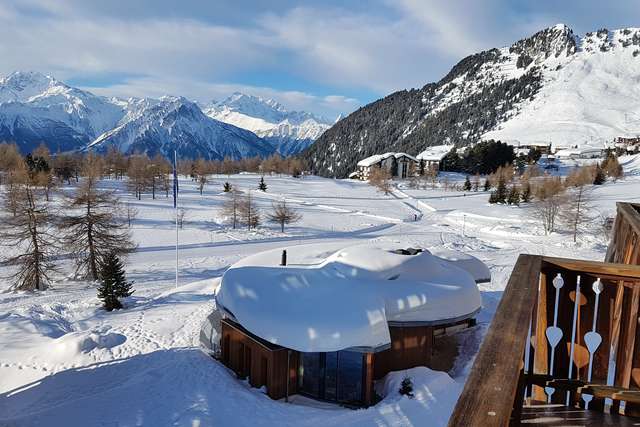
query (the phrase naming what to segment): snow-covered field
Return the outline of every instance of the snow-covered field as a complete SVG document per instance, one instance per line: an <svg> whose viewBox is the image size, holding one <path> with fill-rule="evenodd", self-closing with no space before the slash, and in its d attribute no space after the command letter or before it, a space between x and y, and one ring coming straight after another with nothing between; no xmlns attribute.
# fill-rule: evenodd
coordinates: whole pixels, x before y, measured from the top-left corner
<svg viewBox="0 0 640 427"><path fill-rule="evenodd" d="M48 291L36 293L0 293L0 426L343 426L381 426L444 425L462 388L472 360L494 312L516 258L521 252L602 260L607 243L597 219L575 244L566 232L547 236L526 207L488 205L488 194L435 190L409 190L402 182L392 196L382 196L366 183L318 178L266 177L268 192L253 192L265 212L275 200L284 198L303 215L302 221L281 232L276 224L265 224L255 231L230 230L221 217L222 183L227 180L243 189L256 189L259 177L255 175L213 176L201 197L191 181L181 180L181 206L188 212L180 236L179 286L175 288L175 235L171 199L144 197L140 202L122 190L122 198L139 211L132 228L140 249L127 260L128 277L135 280L135 294L128 299L125 310L109 313L102 310L93 284L70 280L70 261L64 261L57 282ZM378 387L389 394L380 404L367 409L353 410L319 404L305 399L295 399L293 404L273 401L261 392L236 379L234 374L198 349L199 326L214 307L212 294L226 268L244 256L264 250L315 242L361 243L367 241L391 242L399 246L440 247L464 251L479 257L492 268L492 282L482 285L483 309L479 315L479 326L462 336L462 355L449 374L417 368L409 373L414 379L416 398L400 397L396 392L404 372L391 377ZM614 215L616 200L640 201L640 158L622 160L629 176L624 180L594 189L593 218ZM105 181L106 186L122 186L121 182ZM7 289L10 283L0 281L0 292Z"/></svg>

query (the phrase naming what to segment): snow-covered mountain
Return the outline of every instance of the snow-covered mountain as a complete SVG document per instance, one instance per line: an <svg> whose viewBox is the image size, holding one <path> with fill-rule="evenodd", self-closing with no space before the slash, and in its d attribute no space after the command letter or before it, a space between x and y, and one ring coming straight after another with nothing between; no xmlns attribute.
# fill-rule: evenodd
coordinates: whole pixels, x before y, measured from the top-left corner
<svg viewBox="0 0 640 427"><path fill-rule="evenodd" d="M317 172L324 175L344 177L353 170L358 160L377 153L400 151L416 154L429 146L450 143L465 145L484 139L518 140L522 143L533 141L545 141L559 146L603 144L619 136L635 136L640 134L640 29L632 28L610 31L602 29L578 38L567 25L560 24L541 31L508 47L492 49L469 56L458 63L439 81L417 89L399 91L357 110L325 132L304 154Z"/></svg>
<svg viewBox="0 0 640 427"><path fill-rule="evenodd" d="M229 97L219 102L214 101L204 107L203 111L210 117L251 131L268 141L273 146L275 151L285 156L297 153L303 150L313 143L327 129L332 125L331 121L307 112L288 111L280 104L274 100L257 97L236 92Z"/></svg>
<svg viewBox="0 0 640 427"><path fill-rule="evenodd" d="M145 152L152 155L158 152L166 155L173 152L173 147L178 147L181 157L216 159L227 157L236 159L249 156L267 156L275 151L274 144L244 129L214 119L205 115L196 104L184 98L166 97L159 99L122 99L102 97L71 86L41 73L20 71L0 79L0 141L16 142L23 152L27 153L43 142L53 151L82 151L88 148L104 150L113 145L125 152Z"/></svg>
<svg viewBox="0 0 640 427"><path fill-rule="evenodd" d="M85 91L71 87L51 77L35 72L16 72L0 80L0 140L15 141L23 151L29 151L42 142L47 143L53 151L63 151L81 148L98 135L114 127L125 114L125 106L116 100L97 96Z"/></svg>
<svg viewBox="0 0 640 427"><path fill-rule="evenodd" d="M263 157L269 155L272 151L270 144L251 132L210 118L204 114L198 105L182 97L173 97L165 96L158 100L152 99L131 100L128 104L128 112L116 127L102 134L88 146L102 151L113 145L121 151L129 153L147 153L151 155L159 153L169 157L175 148L181 157L213 159L221 159L228 157L235 159L257 156Z"/></svg>

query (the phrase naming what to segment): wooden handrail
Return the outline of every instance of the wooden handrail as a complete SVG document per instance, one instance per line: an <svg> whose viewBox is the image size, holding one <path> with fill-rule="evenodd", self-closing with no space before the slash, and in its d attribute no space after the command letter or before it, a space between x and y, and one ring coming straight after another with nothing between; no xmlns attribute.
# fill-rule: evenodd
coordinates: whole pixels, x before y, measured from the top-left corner
<svg viewBox="0 0 640 427"><path fill-rule="evenodd" d="M526 337L533 309L537 297L542 259L540 256L523 254L519 256L488 332L484 340L467 381L448 424L450 427L473 426L491 427L496 426L507 426L510 419L521 370L522 359L526 343Z"/></svg>
<svg viewBox="0 0 640 427"><path fill-rule="evenodd" d="M603 278L607 278L615 280L625 279L623 280L636 279L640 280L640 266L605 262L572 259L551 257L543 257L543 262L548 263L567 270L580 273L586 273Z"/></svg>

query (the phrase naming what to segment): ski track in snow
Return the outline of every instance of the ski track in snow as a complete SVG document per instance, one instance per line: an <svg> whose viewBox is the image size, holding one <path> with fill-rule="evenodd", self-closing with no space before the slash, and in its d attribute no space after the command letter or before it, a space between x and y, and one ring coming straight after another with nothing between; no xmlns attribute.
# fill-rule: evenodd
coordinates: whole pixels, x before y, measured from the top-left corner
<svg viewBox="0 0 640 427"><path fill-rule="evenodd" d="M101 310L92 284L66 278L72 268L69 258L61 257L62 273L52 289L38 293L0 293L0 426L268 426L418 426L428 419L435 425L445 425L498 303L517 256L522 252L602 260L607 243L594 220L575 245L568 234L560 233L545 236L527 208L489 205L487 193L446 192L440 189L414 190L398 184L390 196L382 196L366 183L315 178L266 177L268 192L253 191L256 202L263 211L269 209L273 201L284 199L304 216L281 233L277 224L264 224L259 230L229 229L220 215L222 182L228 181L243 190L256 189L259 175L214 176L201 197L194 182L183 180L180 203L187 211L184 229L180 233L180 283L176 289L174 282L175 261L171 198L135 200L123 191L121 196L140 211L131 231L141 248L127 259L128 278L135 280L136 293L125 301L126 309L110 313ZM481 286L484 307L478 317L478 326L461 334L461 355L451 373L451 385L438 389L442 378L427 372L414 400L391 395L373 408L355 411L336 407L329 410L306 405L276 402L237 379L229 370L198 350L200 324L214 308L213 294L220 277L229 266L246 255L275 248L318 242L342 242L346 245L365 241L393 242L400 247L440 247L469 252L490 265L493 281ZM636 158L624 162L629 178L597 189L593 210L611 216L617 200L640 201L637 189L640 179L633 165L640 164ZM123 183L105 182L105 186L118 188ZM0 281L0 291L9 285Z"/></svg>

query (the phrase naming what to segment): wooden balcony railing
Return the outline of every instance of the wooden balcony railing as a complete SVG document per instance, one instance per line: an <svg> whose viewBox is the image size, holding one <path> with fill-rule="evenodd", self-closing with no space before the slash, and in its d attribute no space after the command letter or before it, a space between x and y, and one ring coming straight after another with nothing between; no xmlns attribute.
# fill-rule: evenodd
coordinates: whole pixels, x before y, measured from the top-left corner
<svg viewBox="0 0 640 427"><path fill-rule="evenodd" d="M449 426L504 426L520 424L523 404L552 403L578 408L586 413L605 412L635 414L640 400L640 330L637 326L640 301L640 266L525 255L521 255L518 259L492 322L449 422Z"/></svg>
<svg viewBox="0 0 640 427"><path fill-rule="evenodd" d="M640 264L640 204L634 204L623 202L618 202L616 219L613 228L612 238L605 258L605 262L610 262L628 264Z"/></svg>

